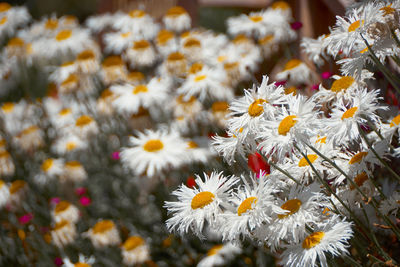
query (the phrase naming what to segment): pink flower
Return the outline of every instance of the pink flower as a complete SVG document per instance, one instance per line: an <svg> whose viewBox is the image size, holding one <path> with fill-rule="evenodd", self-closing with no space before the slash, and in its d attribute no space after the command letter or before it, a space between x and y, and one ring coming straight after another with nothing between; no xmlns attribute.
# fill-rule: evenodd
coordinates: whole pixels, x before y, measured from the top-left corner
<svg viewBox="0 0 400 267"><path fill-rule="evenodd" d="M282 86L280 85L284 86L285 85L287 81L283 80L285 81L279 81L275 82L275 86Z"/></svg>
<svg viewBox="0 0 400 267"><path fill-rule="evenodd" d="M60 198L58 197L54 197L50 199L50 204L55 205L59 203L60 202Z"/></svg>
<svg viewBox="0 0 400 267"><path fill-rule="evenodd" d="M297 30L301 28L302 28L303 25L302 24L300 21L296 21L296 22L291 23L291 27L293 30Z"/></svg>
<svg viewBox="0 0 400 267"><path fill-rule="evenodd" d="M114 160L119 160L120 158L120 152L118 151L116 151L112 153L111 158Z"/></svg>
<svg viewBox="0 0 400 267"><path fill-rule="evenodd" d="M56 257L54 260L54 264L57 266L61 266L65 263L63 261L60 257Z"/></svg>
<svg viewBox="0 0 400 267"><path fill-rule="evenodd" d="M321 76L324 80L325 79L329 79L332 75L332 73L328 71L324 72L321 74Z"/></svg>
<svg viewBox="0 0 400 267"><path fill-rule="evenodd" d="M29 222L33 219L33 215L32 213L28 213L22 216L18 219L21 225L22 223L23 225L28 223Z"/></svg>
<svg viewBox="0 0 400 267"><path fill-rule="evenodd" d="M79 200L82 206L87 206L91 204L91 199L88 197L84 196L79 199L81 200Z"/></svg>
<svg viewBox="0 0 400 267"><path fill-rule="evenodd" d="M84 187L78 187L80 188L76 188L75 193L79 196L80 196L84 195L87 191L88 190Z"/></svg>
<svg viewBox="0 0 400 267"><path fill-rule="evenodd" d="M312 84L311 90L319 90L319 88L320 84L314 84L313 86Z"/></svg>

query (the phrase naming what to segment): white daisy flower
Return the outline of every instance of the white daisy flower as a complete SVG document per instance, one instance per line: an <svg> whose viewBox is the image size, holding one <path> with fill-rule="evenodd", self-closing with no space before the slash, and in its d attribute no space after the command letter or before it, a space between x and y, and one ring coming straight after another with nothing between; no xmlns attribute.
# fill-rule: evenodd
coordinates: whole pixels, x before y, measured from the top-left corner
<svg viewBox="0 0 400 267"><path fill-rule="evenodd" d="M133 46L129 48L125 51L125 55L126 59L130 62L130 67L132 68L145 67L150 67L156 62L157 58L157 54L152 45L149 41L145 40L140 40L133 42Z"/></svg>
<svg viewBox="0 0 400 267"><path fill-rule="evenodd" d="M122 14L119 12L117 12L112 14L108 13L98 14L91 16L86 19L85 24L92 32L97 33L109 28L113 25L115 18Z"/></svg>
<svg viewBox="0 0 400 267"><path fill-rule="evenodd" d="M95 248L101 248L107 246L117 245L121 242L118 230L115 225L113 221L109 220L99 220L93 227L88 230L90 231L85 232L84 235L90 239L92 243Z"/></svg>
<svg viewBox="0 0 400 267"><path fill-rule="evenodd" d="M260 124L275 117L277 110L276 105L282 105L287 103L287 98L284 93L284 89L280 86L278 87L273 84L268 84L269 76L263 76L262 84L258 87L253 87L251 90L244 90L245 96L231 102L229 109L231 110L232 118L229 120L230 128L237 129L243 128L248 129L250 133L258 133L260 130Z"/></svg>
<svg viewBox="0 0 400 267"><path fill-rule="evenodd" d="M69 221L65 220L61 220L55 224L50 233L51 233L52 241L57 247L62 248L67 245L73 243L77 237L77 232L75 224Z"/></svg>
<svg viewBox="0 0 400 267"><path fill-rule="evenodd" d="M386 110L387 107L379 105L378 101L382 98L379 96L380 90L375 90L360 89L354 92L354 96L349 104L341 100L337 101L330 114L330 118L325 119L326 135L328 136L328 140L332 141L334 145L348 144L360 139L360 136L358 127L368 122L368 121L376 125L380 125L380 118L376 113L379 109Z"/></svg>
<svg viewBox="0 0 400 267"><path fill-rule="evenodd" d="M163 29L158 33L158 34L155 40L155 43L158 51L164 58L166 57L173 52L178 50L178 41L175 36L173 32Z"/></svg>
<svg viewBox="0 0 400 267"><path fill-rule="evenodd" d="M124 164L133 171L137 175L145 175L149 177L161 174L162 172L179 166L184 162L185 150L185 144L179 135L175 132L168 133L166 130L153 131L151 130L147 130L143 133L138 133L138 137L130 137L130 143L134 146L130 148L123 148L121 154L121 158Z"/></svg>
<svg viewBox="0 0 400 267"><path fill-rule="evenodd" d="M289 193L285 199L277 199L277 203L280 207L286 213L282 214L273 214L271 223L262 226L256 230L256 234L257 238L267 243L271 248L274 251L282 245L282 240L289 242L298 242L303 237L306 232L306 225L319 222L320 211L322 207L326 206L328 202L324 200L323 196L320 192L320 188L318 184L315 183L305 187L292 186Z"/></svg>
<svg viewBox="0 0 400 267"><path fill-rule="evenodd" d="M81 182L87 179L88 176L86 171L82 165L77 161L69 161L65 163L63 175L60 178L61 182L71 181L74 182Z"/></svg>
<svg viewBox="0 0 400 267"><path fill-rule="evenodd" d="M207 253L206 257L203 258L197 265L197 267L206 267L219 266L223 266L229 263L234 257L242 252L242 250L239 246L229 243L225 243L227 244L221 244L213 246Z"/></svg>
<svg viewBox="0 0 400 267"><path fill-rule="evenodd" d="M239 186L236 192L233 193L228 201L234 205L234 210L225 212L219 216L220 220L218 228L221 232L224 240L231 241L239 240L246 237L251 236L255 229L260 227L263 223L270 223L273 213L285 214L286 212L274 203L275 198L273 194L278 191L268 178L267 176L262 174L258 179L255 175L251 175L249 183L244 176L242 176L243 186Z"/></svg>
<svg viewBox="0 0 400 267"><path fill-rule="evenodd" d="M303 96L293 96L289 95L288 107L282 107L279 112L275 117L265 121L261 126L259 133L260 140L259 147L268 156L277 155L278 160L283 160L287 153L291 153L294 148L294 144L301 146L301 142L306 142L311 137L316 136L320 127L320 120L318 119L319 111L315 110L317 106L313 101Z"/></svg>
<svg viewBox="0 0 400 267"><path fill-rule="evenodd" d="M206 223L215 224L216 217L221 211L222 206L227 200L230 188L239 181L234 177L226 177L219 173L214 172L209 176L204 173L204 182L198 175L195 181L198 187L193 189L186 186L182 185L172 193L179 199L175 202L165 202L165 206L172 215L173 216L166 221L167 227L170 231L175 231L179 234L182 235L188 232L190 228L196 235L200 236Z"/></svg>
<svg viewBox="0 0 400 267"><path fill-rule="evenodd" d="M193 74L189 74L184 82L177 92L184 95L187 100L191 96L195 96L202 102L206 99L230 99L234 96L231 88L227 87L223 84L224 74L217 69L203 67L201 70Z"/></svg>
<svg viewBox="0 0 400 267"><path fill-rule="evenodd" d="M28 190L28 185L25 181L21 180L14 180L9 187L10 196L7 204L9 205L10 209L14 211L20 207L25 197Z"/></svg>
<svg viewBox="0 0 400 267"><path fill-rule="evenodd" d="M62 266L65 267L91 267L93 263L94 265L95 260L94 256L87 257L83 256L85 255L79 254L79 257L78 262L74 263L73 264L69 258L63 258L64 265Z"/></svg>
<svg viewBox="0 0 400 267"><path fill-rule="evenodd" d="M73 126L72 131L76 133L76 135L77 135L85 139L90 136L92 136L98 133L99 129L97 123L91 116L87 115L83 115L79 117L75 120L74 128Z"/></svg>
<svg viewBox="0 0 400 267"><path fill-rule="evenodd" d="M148 260L150 260L150 251L148 246L143 238L139 236L131 236L122 244L121 249L121 250L123 261L123 263L127 265L128 266L133 266L139 264L141 264Z"/></svg>
<svg viewBox="0 0 400 267"><path fill-rule="evenodd" d="M298 59L292 59L286 63L283 70L276 75L277 80L287 80L291 83L296 85L305 84L309 84L312 79L312 73L310 69L305 63Z"/></svg>
<svg viewBox="0 0 400 267"><path fill-rule="evenodd" d="M102 70L100 74L103 80L106 85L110 85L112 83L118 82L125 81L128 71L123 60L122 60L120 56L110 56L105 58L102 64Z"/></svg>
<svg viewBox="0 0 400 267"><path fill-rule="evenodd" d="M179 33L190 29L191 25L191 19L189 15L186 10L182 7L178 6L173 6L175 7L170 8L167 12L163 18L163 21L167 29L171 31Z"/></svg>
<svg viewBox="0 0 400 267"><path fill-rule="evenodd" d="M26 151L31 151L40 147L44 145L44 134L42 130L37 126L36 125L32 125L32 126L27 127L23 130L16 136L14 138L15 143L22 149Z"/></svg>
<svg viewBox="0 0 400 267"><path fill-rule="evenodd" d="M117 96L113 102L113 107L118 111L123 114L134 114L138 112L141 107L149 109L150 108L154 108L154 106L163 106L165 102L169 96L169 82L165 79L154 77L146 84L141 84L133 86L129 84L119 85L115 85L110 88Z"/></svg>
<svg viewBox="0 0 400 267"><path fill-rule="evenodd" d="M9 152L5 150L1 151L0 152L0 177L8 176L12 176L14 174L15 170L15 166L13 162L12 158Z"/></svg>
<svg viewBox="0 0 400 267"><path fill-rule="evenodd" d="M134 36L137 36L142 39L149 40L153 39L157 34L159 30L159 25L154 22L153 18L142 10L132 10L127 14L123 13L116 17L113 24L113 28L119 30L123 32L131 31Z"/></svg>
<svg viewBox="0 0 400 267"><path fill-rule="evenodd" d="M118 54L122 54L122 52L126 50L128 47L132 46L134 41L136 37L129 31L125 32L110 32L105 34L103 38L105 45L105 52Z"/></svg>
<svg viewBox="0 0 400 267"><path fill-rule="evenodd" d="M51 150L55 153L59 155L64 155L74 151L77 151L82 150L87 148L88 143L81 137L68 131L66 131L66 133L57 138L54 142L51 147Z"/></svg>
<svg viewBox="0 0 400 267"><path fill-rule="evenodd" d="M61 202L57 203L51 213L52 216L55 222L59 222L65 220L70 222L74 224L78 222L80 216L78 208L70 203L66 201L59 201Z"/></svg>
<svg viewBox="0 0 400 267"><path fill-rule="evenodd" d="M329 253L333 256L338 256L348 254L347 247L349 247L349 239L353 237L353 232L351 228L352 224L343 220L341 222L337 216L333 216L325 225L316 228L313 233L309 234L302 242L296 245L288 247L282 254L281 264L285 266L308 266L313 267L318 265L325 267L329 266L326 258L325 253ZM319 260L319 264L317 263L317 259Z"/></svg>
<svg viewBox="0 0 400 267"><path fill-rule="evenodd" d="M41 165L41 173L37 177L38 182L45 182L55 177L59 177L64 171L64 163L63 159L59 159L49 158L45 160L44 160Z"/></svg>
<svg viewBox="0 0 400 267"><path fill-rule="evenodd" d="M236 17L232 17L227 20L228 33L232 35L245 34L258 38L266 35L270 33L270 30L266 22L266 14L265 10L260 12L252 12L248 15L242 14Z"/></svg>

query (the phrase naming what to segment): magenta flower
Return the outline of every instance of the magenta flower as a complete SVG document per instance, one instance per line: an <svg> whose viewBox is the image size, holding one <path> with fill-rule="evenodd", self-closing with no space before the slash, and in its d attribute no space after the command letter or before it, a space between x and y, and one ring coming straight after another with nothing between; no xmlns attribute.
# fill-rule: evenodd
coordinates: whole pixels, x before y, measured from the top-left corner
<svg viewBox="0 0 400 267"><path fill-rule="evenodd" d="M91 204L91 199L88 197L84 196L79 199L81 200L79 200L82 206L87 206Z"/></svg>
<svg viewBox="0 0 400 267"><path fill-rule="evenodd" d="M29 222L33 219L33 215L32 213L28 213L22 216L18 219L21 225L22 223L23 225L28 223Z"/></svg>
<svg viewBox="0 0 400 267"><path fill-rule="evenodd" d="M275 82L275 86L284 86L285 85L287 81L283 80L285 81L279 81Z"/></svg>
<svg viewBox="0 0 400 267"><path fill-rule="evenodd" d="M61 266L65 263L63 261L60 257L56 257L54 260L54 264L57 266Z"/></svg>
<svg viewBox="0 0 400 267"><path fill-rule="evenodd" d="M297 21L292 23L291 24L291 28L294 30L300 30L298 29L302 28L303 24L299 21Z"/></svg>
<svg viewBox="0 0 400 267"><path fill-rule="evenodd" d="M50 199L50 204L55 205L59 203L60 202L60 198L58 197L54 197Z"/></svg>
<svg viewBox="0 0 400 267"><path fill-rule="evenodd" d="M120 152L118 151L116 151L112 153L111 158L114 160L119 160L120 158Z"/></svg>
<svg viewBox="0 0 400 267"><path fill-rule="evenodd" d="M332 73L328 71L324 72L321 74L321 76L324 80L325 79L329 79L332 75Z"/></svg>
<svg viewBox="0 0 400 267"><path fill-rule="evenodd" d="M76 195L80 196L84 195L87 191L88 190L84 187L79 187L78 189L77 187L75 191Z"/></svg>

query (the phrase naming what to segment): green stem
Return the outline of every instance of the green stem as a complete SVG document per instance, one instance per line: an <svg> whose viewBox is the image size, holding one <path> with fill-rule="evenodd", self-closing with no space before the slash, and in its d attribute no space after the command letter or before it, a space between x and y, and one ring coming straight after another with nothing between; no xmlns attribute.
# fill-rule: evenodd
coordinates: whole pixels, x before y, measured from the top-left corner
<svg viewBox="0 0 400 267"><path fill-rule="evenodd" d="M268 164L272 166L279 171L295 182L297 185L301 185L302 184L298 181L291 175L286 171L277 166L276 164L271 161L267 161L269 160L261 153L258 153L263 156L263 157L268 163Z"/></svg>

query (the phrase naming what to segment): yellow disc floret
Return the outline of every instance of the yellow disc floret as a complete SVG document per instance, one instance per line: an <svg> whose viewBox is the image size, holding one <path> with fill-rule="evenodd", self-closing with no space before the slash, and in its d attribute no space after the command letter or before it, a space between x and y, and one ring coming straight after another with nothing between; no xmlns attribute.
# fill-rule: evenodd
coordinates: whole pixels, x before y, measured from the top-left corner
<svg viewBox="0 0 400 267"><path fill-rule="evenodd" d="M350 76L344 76L339 79L334 81L331 87L331 91L336 92L336 93L341 91L344 90L348 89L354 82L354 78Z"/></svg>
<svg viewBox="0 0 400 267"><path fill-rule="evenodd" d="M306 237L302 244L302 247L305 249L310 249L314 247L320 243L325 234L324 232L314 232Z"/></svg>
<svg viewBox="0 0 400 267"><path fill-rule="evenodd" d="M355 113L358 109L358 107L351 107L353 108L349 108L347 111L346 110L343 114L341 118L341 120L342 120L353 117Z"/></svg>
<svg viewBox="0 0 400 267"><path fill-rule="evenodd" d="M257 99L249 106L248 110L248 114L253 117L257 117L261 115L264 111L262 104L268 102L264 99Z"/></svg>
<svg viewBox="0 0 400 267"><path fill-rule="evenodd" d="M289 213L284 214L280 214L279 213L278 218L281 219L285 218L297 212L300 208L302 204L302 202L298 199L291 199L287 201L281 206L282 209L290 211Z"/></svg>
<svg viewBox="0 0 400 267"><path fill-rule="evenodd" d="M195 195L192 199L191 203L191 207L193 210L205 207L206 206L213 202L215 195L212 193L208 191L204 191Z"/></svg>
<svg viewBox="0 0 400 267"><path fill-rule="evenodd" d="M143 145L143 149L148 152L156 152L163 149L164 146L161 140L156 139L152 139L148 141Z"/></svg>
<svg viewBox="0 0 400 267"><path fill-rule="evenodd" d="M252 210L254 206L257 202L257 198L255 197L250 197L248 198L247 198L242 202L238 208L237 212L240 217L243 213L245 213L250 210Z"/></svg>
<svg viewBox="0 0 400 267"><path fill-rule="evenodd" d="M294 115L290 115L286 117L280 122L280 123L278 127L278 133L281 135L286 135L290 130L297 122L296 118L298 118Z"/></svg>
<svg viewBox="0 0 400 267"><path fill-rule="evenodd" d="M301 158L298 164L299 167L302 167L309 166L309 163L308 163L307 159L310 161L311 163L315 163L313 162L319 157L315 154L311 154L306 156L307 158L306 160L306 158L305 157Z"/></svg>

